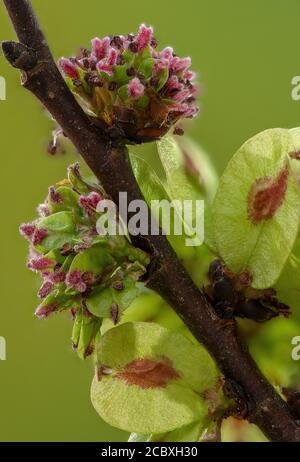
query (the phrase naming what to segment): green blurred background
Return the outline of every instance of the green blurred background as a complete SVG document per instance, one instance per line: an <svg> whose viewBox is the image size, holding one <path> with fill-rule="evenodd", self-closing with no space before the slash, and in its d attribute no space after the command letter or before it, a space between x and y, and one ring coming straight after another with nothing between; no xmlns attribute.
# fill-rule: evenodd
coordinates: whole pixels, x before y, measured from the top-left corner
<svg viewBox="0 0 300 462"><path fill-rule="evenodd" d="M202 86L201 117L191 124L189 131L211 155L220 173L228 160L243 141L261 130L272 127L292 127L300 125L300 103L291 99L291 78L300 74L300 59L298 55L300 0L192 0L188 2L152 0L148 2L116 0L112 1L90 0L79 2L72 0L34 0L33 4L46 33L56 58L72 54L80 45L88 45L91 37L135 31L141 22L153 25L161 46L171 44L180 55L191 54L194 68L199 73ZM20 88L18 73L9 67L1 56L0 61L0 74L7 80L7 101L0 101L1 193L1 282L0 335L7 339L7 361L0 361L0 441L78 441L126 441L127 435L109 427L100 420L90 403L89 390L93 370L91 362L81 362L70 348L71 321L67 317L55 317L43 323L33 318L38 280L25 267L27 246L18 234L18 225L34 217L36 205L44 198L48 185L64 177L66 168L77 156L72 152L53 158L44 153L52 126L37 101ZM0 40L15 38L2 2L0 8ZM265 344L266 355L271 354L270 345Z"/></svg>

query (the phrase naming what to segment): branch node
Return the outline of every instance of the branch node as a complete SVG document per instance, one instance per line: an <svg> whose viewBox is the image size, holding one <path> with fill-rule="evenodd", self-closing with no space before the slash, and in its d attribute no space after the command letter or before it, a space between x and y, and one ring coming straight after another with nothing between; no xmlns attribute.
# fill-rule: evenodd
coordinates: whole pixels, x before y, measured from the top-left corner
<svg viewBox="0 0 300 462"><path fill-rule="evenodd" d="M29 71L33 69L38 63L38 59L36 51L29 47L21 43L12 41L2 41L2 48L4 55L10 64L14 67L23 71Z"/></svg>

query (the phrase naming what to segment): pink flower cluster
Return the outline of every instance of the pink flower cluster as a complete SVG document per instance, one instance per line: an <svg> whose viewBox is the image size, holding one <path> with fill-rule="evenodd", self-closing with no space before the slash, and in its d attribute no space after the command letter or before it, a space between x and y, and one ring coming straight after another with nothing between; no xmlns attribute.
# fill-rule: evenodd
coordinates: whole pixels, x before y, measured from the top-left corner
<svg viewBox="0 0 300 462"><path fill-rule="evenodd" d="M70 59L64 58L59 59L59 65L66 77L73 81L75 92L85 92L89 85L89 94L93 94L93 88L104 88L115 95L115 105L132 107L141 112L147 112L146 126L156 128L155 117L152 110L154 95L166 109L165 125L169 128L183 118L192 118L196 116L199 110L196 103L198 88L194 83L195 73L190 70L191 58L180 58L176 55L171 47L166 47L161 52L157 50L157 42L153 35L153 29L142 24L137 34L130 34L126 36L118 36L106 37L102 39L96 38L92 40L92 50L82 49L79 55Z"/></svg>

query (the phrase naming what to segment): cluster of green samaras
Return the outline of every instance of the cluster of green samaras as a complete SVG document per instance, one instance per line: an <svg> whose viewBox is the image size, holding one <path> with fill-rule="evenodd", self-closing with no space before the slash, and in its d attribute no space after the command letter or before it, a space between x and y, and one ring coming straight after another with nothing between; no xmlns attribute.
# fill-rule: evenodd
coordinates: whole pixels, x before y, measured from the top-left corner
<svg viewBox="0 0 300 462"><path fill-rule="evenodd" d="M45 202L39 208L39 218L32 223L22 225L20 230L30 243L30 253L28 267L32 270L41 274L43 281L39 294L41 302L36 311L38 318L46 318L53 313L70 310L74 320L74 325L72 339L74 347L82 359L88 356L94 351L95 340L100 328L103 318L111 318L116 324L121 314L142 289L142 284L137 281L145 273L149 258L145 253L133 247L126 236L104 236L97 233L97 221L104 214L97 211L97 206L106 196L102 188L96 184L90 184L82 178L77 164L69 168L68 179L51 188Z"/></svg>
<svg viewBox="0 0 300 462"><path fill-rule="evenodd" d="M124 36L115 36L92 39L92 50L82 49L76 57L59 59L59 65L65 76L69 86L88 115L92 117L96 124L106 132L110 138L122 140L134 144L159 139L173 126L183 118L193 118L199 111L195 97L198 92L198 87L194 84L195 74L190 70L191 62L190 57L180 58L175 55L171 47L166 47L161 52L157 50L157 42L153 35L153 28L141 25L138 33ZM176 132L181 133L182 129L177 127Z"/></svg>

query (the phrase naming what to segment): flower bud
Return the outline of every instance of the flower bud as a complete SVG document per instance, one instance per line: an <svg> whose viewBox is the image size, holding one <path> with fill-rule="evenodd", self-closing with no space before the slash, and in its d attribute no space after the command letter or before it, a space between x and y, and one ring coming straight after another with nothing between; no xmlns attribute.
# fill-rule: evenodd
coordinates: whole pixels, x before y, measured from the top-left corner
<svg viewBox="0 0 300 462"><path fill-rule="evenodd" d="M113 70L112 65L109 64L101 61L100 62L96 64L98 65L96 67L99 72L102 73L106 74L110 77L113 76Z"/></svg>
<svg viewBox="0 0 300 462"><path fill-rule="evenodd" d="M84 283L83 276L84 272L77 270L75 270L68 274L66 278L66 284L68 288L72 288L76 290L76 291L80 293L84 293L87 289L87 285L85 281Z"/></svg>
<svg viewBox="0 0 300 462"><path fill-rule="evenodd" d="M92 43L92 56L96 58L98 60L102 60L106 55L111 41L109 37L105 37L104 39L94 38L91 43Z"/></svg>
<svg viewBox="0 0 300 462"><path fill-rule="evenodd" d="M59 308L59 304L54 302L47 305L40 305L35 312L35 314L38 318L42 319L46 319L47 318Z"/></svg>
<svg viewBox="0 0 300 462"><path fill-rule="evenodd" d="M97 208L98 204L101 200L102 199L99 193L92 191L89 195L85 196L85 195L80 196L79 200L79 204L81 208L87 212L89 214L94 212Z"/></svg>
<svg viewBox="0 0 300 462"><path fill-rule="evenodd" d="M61 197L57 191L56 191L54 187L50 187L49 190L49 197L52 203L53 202L55 204L62 204L63 202L62 198Z"/></svg>
<svg viewBox="0 0 300 462"><path fill-rule="evenodd" d="M34 271L44 271L50 268L54 268L53 267L55 264L55 262L51 259L44 257L40 258L34 258L30 260L28 264L28 268Z"/></svg>
<svg viewBox="0 0 300 462"><path fill-rule="evenodd" d="M79 79L80 77L79 73L75 66L70 59L67 59L62 57L61 59L60 57L59 64L60 68L61 68L66 76L71 78L74 79Z"/></svg>
<svg viewBox="0 0 300 462"><path fill-rule="evenodd" d="M135 79L132 79L128 86L128 91L129 97L133 100L137 100L143 96L144 95L145 87L143 86L138 78L133 78Z"/></svg>
<svg viewBox="0 0 300 462"><path fill-rule="evenodd" d="M48 205L44 203L43 203L38 206L37 211L40 217L45 217L50 215L50 211Z"/></svg>
<svg viewBox="0 0 300 462"><path fill-rule="evenodd" d="M145 49L146 47L150 45L153 35L153 28L151 27L147 27L143 24L142 24L139 29L139 33L136 40L137 46L139 51L141 51Z"/></svg>
<svg viewBox="0 0 300 462"><path fill-rule="evenodd" d="M162 58L167 60L169 61L173 56L174 51L172 47L166 47L166 48L162 50L161 55Z"/></svg>
<svg viewBox="0 0 300 462"><path fill-rule="evenodd" d="M42 286L39 291L38 294L38 296L42 299L46 298L52 291L53 290L55 286L54 285L51 281L46 281Z"/></svg>
<svg viewBox="0 0 300 462"><path fill-rule="evenodd" d="M30 224L30 223L28 224L22 224L19 229L20 229L20 234L24 236L25 238L30 239L31 239L36 229L36 227L34 224Z"/></svg>
<svg viewBox="0 0 300 462"><path fill-rule="evenodd" d="M49 275L49 279L51 283L57 284L65 281L66 275L66 273L65 272L60 270L61 269L57 269Z"/></svg>

